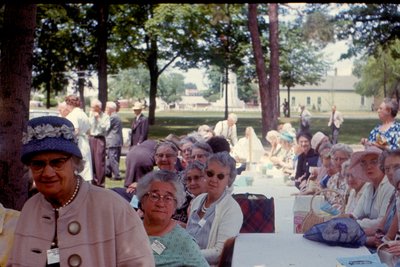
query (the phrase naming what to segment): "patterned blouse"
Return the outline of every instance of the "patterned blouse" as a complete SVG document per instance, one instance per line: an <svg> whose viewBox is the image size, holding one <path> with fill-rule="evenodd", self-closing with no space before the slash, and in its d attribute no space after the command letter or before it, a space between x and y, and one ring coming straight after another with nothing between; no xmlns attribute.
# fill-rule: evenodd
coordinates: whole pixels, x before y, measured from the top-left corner
<svg viewBox="0 0 400 267"><path fill-rule="evenodd" d="M388 145L390 150L400 149L400 123L396 121L385 131L380 131L379 129L380 125L375 126L375 128L370 132L369 136L368 141L373 142L384 142L386 141Z"/></svg>
<svg viewBox="0 0 400 267"><path fill-rule="evenodd" d="M155 258L156 266L183 266L204 267L209 266L206 260L202 254L199 247L191 236L187 233L188 232L177 224L174 229L168 233L161 237L159 236L149 236L149 238L153 252L154 258Z"/></svg>

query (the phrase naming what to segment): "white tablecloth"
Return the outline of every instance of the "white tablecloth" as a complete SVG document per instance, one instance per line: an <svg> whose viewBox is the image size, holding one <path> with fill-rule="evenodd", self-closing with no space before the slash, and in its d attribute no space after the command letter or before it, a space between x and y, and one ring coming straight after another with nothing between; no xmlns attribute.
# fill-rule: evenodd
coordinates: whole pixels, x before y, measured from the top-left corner
<svg viewBox="0 0 400 267"><path fill-rule="evenodd" d="M283 181L282 177L267 178L259 176L255 178L252 186L235 186L232 193L254 193L263 194L269 197L274 197L275 207L275 234L241 234L236 238L232 262L232 266L237 267L245 267L249 266L254 267L298 267L335 267L337 262L335 258L369 254L368 248L362 247L357 249L340 247L334 247L305 239L301 234L293 234L293 209L295 197L290 194L299 191L293 186L287 186Z"/></svg>
<svg viewBox="0 0 400 267"><path fill-rule="evenodd" d="M277 233L273 234L241 234L236 238L232 262L232 267L310 267L336 267L338 257L346 257L370 254L366 247L354 248L347 248L335 246L330 246L305 239L301 234L285 233Z"/></svg>

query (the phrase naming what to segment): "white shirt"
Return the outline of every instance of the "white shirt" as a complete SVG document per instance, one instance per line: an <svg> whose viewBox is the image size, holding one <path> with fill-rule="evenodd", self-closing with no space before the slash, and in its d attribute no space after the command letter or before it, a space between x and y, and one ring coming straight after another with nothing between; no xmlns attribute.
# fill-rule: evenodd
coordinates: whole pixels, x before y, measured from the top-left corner
<svg viewBox="0 0 400 267"><path fill-rule="evenodd" d="M352 213L355 218L362 228L367 228L374 227L379 224L381 220L385 215L391 197L395 189L386 176L385 176L379 185L375 192L373 184L368 183L357 205Z"/></svg>

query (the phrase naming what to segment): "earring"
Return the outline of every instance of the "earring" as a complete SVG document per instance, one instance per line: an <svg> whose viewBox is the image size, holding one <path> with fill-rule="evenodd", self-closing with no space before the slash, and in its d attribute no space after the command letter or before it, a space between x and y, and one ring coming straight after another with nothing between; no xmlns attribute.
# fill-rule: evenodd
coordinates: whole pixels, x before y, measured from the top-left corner
<svg viewBox="0 0 400 267"><path fill-rule="evenodd" d="M78 176L77 175L79 174L77 170L74 170L74 175Z"/></svg>

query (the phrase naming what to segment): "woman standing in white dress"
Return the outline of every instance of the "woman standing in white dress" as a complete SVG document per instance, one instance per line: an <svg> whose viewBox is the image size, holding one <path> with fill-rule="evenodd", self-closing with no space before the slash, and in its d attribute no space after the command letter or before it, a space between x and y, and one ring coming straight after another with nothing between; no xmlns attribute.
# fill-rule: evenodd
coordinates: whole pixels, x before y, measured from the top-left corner
<svg viewBox="0 0 400 267"><path fill-rule="evenodd" d="M69 112L66 118L72 122L74 126L76 135L78 136L78 146L80 149L83 157L84 163L84 168L80 175L87 181L91 181L93 178L92 164L91 153L87 133L90 128L89 118L84 111L80 108L81 104L78 96L70 95L66 97L65 101L68 107Z"/></svg>

